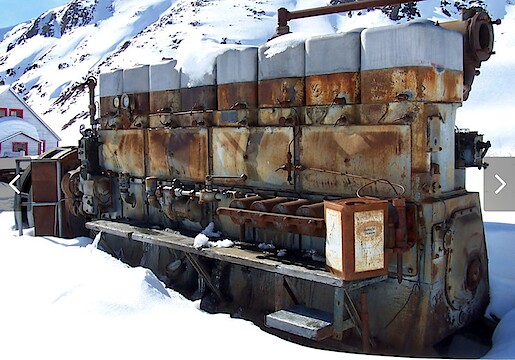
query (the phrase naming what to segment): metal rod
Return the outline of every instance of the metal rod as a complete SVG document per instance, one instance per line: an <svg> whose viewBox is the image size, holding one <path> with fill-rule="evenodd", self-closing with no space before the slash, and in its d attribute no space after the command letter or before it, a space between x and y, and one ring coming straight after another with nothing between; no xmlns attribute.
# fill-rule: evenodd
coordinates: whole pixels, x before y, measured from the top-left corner
<svg viewBox="0 0 515 360"><path fill-rule="evenodd" d="M289 20L332 14L336 13L367 9L391 5L395 5L409 2L426 1L424 0L363 0L361 1L357 1L335 5L301 10L291 11L291 12L284 8L280 8L278 11L278 22L277 35L282 35L287 32L287 24Z"/></svg>
<svg viewBox="0 0 515 360"><path fill-rule="evenodd" d="M291 299L295 305L299 305L300 303L293 291L286 279L287 278L283 277L283 286L287 292Z"/></svg>
<svg viewBox="0 0 515 360"><path fill-rule="evenodd" d="M274 281L274 306L276 311L283 309L284 304L283 287L284 276L280 274L276 273L275 272Z"/></svg>
<svg viewBox="0 0 515 360"><path fill-rule="evenodd" d="M334 287L333 322L333 338L337 340L342 340L343 336L344 327L343 323L344 321L343 316L344 318L344 289L340 287Z"/></svg>
<svg viewBox="0 0 515 360"><path fill-rule="evenodd" d="M61 162L59 159L56 164L57 178L57 202L58 202L57 206L58 236L61 237L63 236L63 223L62 219L63 213L62 206L63 206L62 202L61 183L62 179L61 168Z"/></svg>
<svg viewBox="0 0 515 360"><path fill-rule="evenodd" d="M364 353L370 353L369 328L369 323L368 304L367 293L362 291L360 300L361 310L362 332L362 349Z"/></svg>
<svg viewBox="0 0 515 360"><path fill-rule="evenodd" d="M21 181L19 177L16 182L16 186L19 191L20 189L20 193L16 192L15 193L15 210L14 208L15 214L15 222L18 227L19 235L20 236L24 235L23 234L23 226L22 203L22 196L20 188L20 185ZM16 161L16 176L21 173L20 161L18 158Z"/></svg>
<svg viewBox="0 0 515 360"><path fill-rule="evenodd" d="M204 280L208 286L218 299L220 302L224 302L224 297L220 291L212 281L208 271L202 263L197 259L195 255L185 252L185 255L197 272Z"/></svg>

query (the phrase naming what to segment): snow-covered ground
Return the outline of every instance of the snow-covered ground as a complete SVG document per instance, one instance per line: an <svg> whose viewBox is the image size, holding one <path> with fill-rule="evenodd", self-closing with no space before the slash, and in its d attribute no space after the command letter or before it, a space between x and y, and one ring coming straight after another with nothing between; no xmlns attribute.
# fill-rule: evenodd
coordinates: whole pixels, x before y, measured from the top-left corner
<svg viewBox="0 0 515 360"><path fill-rule="evenodd" d="M250 322L220 314L212 315L199 310L199 303L189 301L174 291L165 288L152 272L141 267L132 268L96 248L91 238L62 239L53 237L34 237L30 229L22 237L14 229L13 211L0 212L0 246L3 255L0 264L0 282L2 290L0 300L0 359L126 359L194 357L222 357L226 359L239 359L243 357L274 359L280 354L297 359L360 357L365 355L345 354L308 348L280 339L263 331ZM515 252L515 224L486 223L486 228L490 265L491 304L486 312L502 319L494 334L494 347L485 357L515 358L515 275L512 257Z"/></svg>
<svg viewBox="0 0 515 360"><path fill-rule="evenodd" d="M199 310L199 302L191 302L172 290L166 289L153 273L141 267L131 268L94 247L90 238L79 238L68 240L51 237L33 237L30 230L20 238L13 229L13 212L1 212L0 217L1 230L0 245L3 255L0 264L0 282L2 290L0 300L0 359L114 359L177 358L185 356L197 359L210 357L230 359L239 359L243 357L274 359L277 354L288 354L298 359L321 357L325 359L341 358L342 354L303 347L280 339L261 330L250 322L220 314L212 315Z"/></svg>

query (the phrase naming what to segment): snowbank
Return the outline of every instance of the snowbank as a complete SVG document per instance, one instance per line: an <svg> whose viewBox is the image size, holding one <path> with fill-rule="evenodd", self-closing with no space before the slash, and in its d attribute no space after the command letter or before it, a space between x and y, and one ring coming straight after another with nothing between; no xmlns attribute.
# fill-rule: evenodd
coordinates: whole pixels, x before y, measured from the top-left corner
<svg viewBox="0 0 515 360"><path fill-rule="evenodd" d="M212 315L200 311L198 302L191 302L172 290L166 289L153 273L141 267L131 268L93 246L93 240L88 238L64 239L52 237L33 237L30 230L21 237L16 236L12 212L0 212L0 243L4 256L0 264L0 283L2 287L0 302L0 358L11 359L43 358L62 359L111 358L140 359L144 357L207 356L222 356L226 359L241 359L242 354L252 354L252 357L276 358L278 354L286 354L297 359L362 357L355 354L344 354L308 348L280 339L261 330L250 322L220 314ZM515 340L513 336L515 320L515 274L511 257L515 249L515 225L487 223L486 230L490 260L491 304L487 313L503 318L493 337L494 347L485 357L511 358L515 357Z"/></svg>
<svg viewBox="0 0 515 360"><path fill-rule="evenodd" d="M0 265L0 283L2 287L0 302L0 359L50 358L55 359L110 359L176 358L180 356L199 358L217 356L227 359L241 359L243 355L273 359L279 354L288 354L298 359L312 359L318 357L326 359L341 359L343 354L308 348L282 340L263 331L250 322L232 318L224 314L211 315L199 310L197 302L191 302L172 290L166 289L153 273L141 267L131 268L92 246L93 240L88 238L62 239L51 237L16 236L13 230L13 212L1 212L0 217L0 245L4 255Z"/></svg>

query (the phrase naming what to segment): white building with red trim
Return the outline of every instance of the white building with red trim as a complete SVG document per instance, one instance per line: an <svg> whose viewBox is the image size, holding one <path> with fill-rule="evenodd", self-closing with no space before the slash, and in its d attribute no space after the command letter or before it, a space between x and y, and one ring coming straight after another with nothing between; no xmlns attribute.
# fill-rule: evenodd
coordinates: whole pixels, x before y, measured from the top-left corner
<svg viewBox="0 0 515 360"><path fill-rule="evenodd" d="M0 157L10 157L24 155L39 155L47 150L58 146L60 138L28 105L9 85L0 85Z"/></svg>

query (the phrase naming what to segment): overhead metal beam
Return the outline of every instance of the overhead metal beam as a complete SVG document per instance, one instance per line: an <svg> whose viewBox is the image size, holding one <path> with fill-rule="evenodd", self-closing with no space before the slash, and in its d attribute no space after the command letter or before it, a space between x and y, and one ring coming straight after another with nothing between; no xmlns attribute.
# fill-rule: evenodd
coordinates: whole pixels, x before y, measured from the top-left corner
<svg viewBox="0 0 515 360"><path fill-rule="evenodd" d="M289 32L288 21L291 20L337 13L374 8L411 2L423 1L425 0L363 0L361 1L355 1L331 6L327 6L302 10L290 11L285 8L278 9L278 17L277 36L285 34Z"/></svg>

